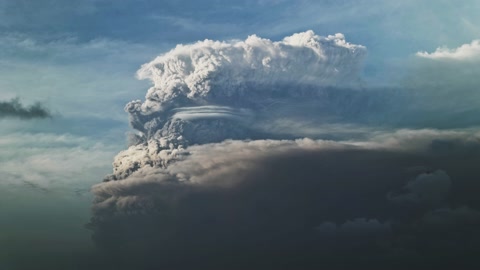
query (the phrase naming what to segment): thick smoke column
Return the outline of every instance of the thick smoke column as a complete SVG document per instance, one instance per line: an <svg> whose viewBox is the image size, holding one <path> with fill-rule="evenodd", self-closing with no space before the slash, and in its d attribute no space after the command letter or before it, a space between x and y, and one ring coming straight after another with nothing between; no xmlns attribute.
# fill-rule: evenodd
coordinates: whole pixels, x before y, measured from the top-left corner
<svg viewBox="0 0 480 270"><path fill-rule="evenodd" d="M342 34L325 37L318 36L310 31L289 36L278 42L260 38L254 35L249 37L244 41L223 42L208 40L189 45L180 45L169 52L144 65L137 73L138 78L151 80L154 85L148 90L145 102L133 101L126 105L126 110L130 115L132 126L143 133L146 139L166 137L170 140L175 140L175 136L182 135L182 140L173 144L217 142L227 138L242 139L246 137L246 131L239 127L238 123L233 124L225 119L231 120L232 111L243 113L232 113L236 116L241 116L249 109L258 110L272 104L273 99L315 94L302 91L305 86L312 85L324 87L329 86L350 86L358 81L358 75L365 53L365 47L347 43ZM224 107L210 108L211 115L217 115L218 120L211 120L199 121L192 127L181 118L173 117L183 107L198 107L199 111L207 105ZM190 129L202 129L192 135ZM285 91L286 84L289 89Z"/></svg>
<svg viewBox="0 0 480 270"><path fill-rule="evenodd" d="M285 106L281 103L293 103L291 99L306 101L311 98L320 99L319 89L330 87L349 87L359 82L359 74L365 53L365 47L348 43L342 34L338 34L326 37L315 35L313 30L288 36L278 43L252 35L244 41L234 41L224 42L207 40L188 45L180 45L143 66L137 73L138 78L151 80L154 85L148 90L145 102L135 100L126 105L125 110L129 113L132 127L141 132L133 140L135 145L125 152L118 155L115 162L114 174L106 179L121 179L143 166L165 166L180 151L188 145L218 142L228 139L247 139L262 136L250 127L253 121L267 112L271 106ZM141 153L142 158L138 158L135 153Z"/></svg>

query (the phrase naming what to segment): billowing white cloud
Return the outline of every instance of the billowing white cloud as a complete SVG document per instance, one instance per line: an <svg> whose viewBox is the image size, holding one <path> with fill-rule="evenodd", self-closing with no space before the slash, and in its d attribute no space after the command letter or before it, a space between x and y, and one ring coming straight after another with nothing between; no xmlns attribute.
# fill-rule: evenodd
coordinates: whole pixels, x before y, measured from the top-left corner
<svg viewBox="0 0 480 270"><path fill-rule="evenodd" d="M311 100L327 99L331 94L320 92L329 87L352 87L359 82L359 74L366 51L365 47L348 43L342 33L324 37L318 36L312 30L289 36L280 41L273 41L253 35L244 40L222 41L206 40L187 45L180 45L143 66L137 73L138 78L150 80L154 85L147 92L145 101L135 100L126 105L125 110L129 113L132 126L142 133L133 140L136 145L121 156L129 157L140 156L147 144L149 152L154 158L147 162L142 161L138 163L122 161L122 164L138 164L130 167L135 169L124 170L127 175L147 164L157 164L166 162L169 158L159 159L155 156L179 152L190 145L220 142L226 139L246 139L265 138L264 132L254 125L264 115L269 115L272 108L280 107L305 106ZM113 179L123 178L125 174L115 173ZM311 109L315 109L319 106L310 104Z"/></svg>
<svg viewBox="0 0 480 270"><path fill-rule="evenodd" d="M457 48L451 49L445 47L441 47L437 48L434 52L430 53L426 52L417 52L416 56L420 57L435 60L442 60L465 61L476 61L480 60L480 40L474 40L468 44L464 44Z"/></svg>
<svg viewBox="0 0 480 270"><path fill-rule="evenodd" d="M149 139L159 130L171 124L170 120L175 113L175 118L190 118L193 116L184 114L196 107L197 112L211 106L230 107L231 112L248 110L257 111L267 108L279 100L288 97L294 98L305 97L320 99L317 87L329 87L352 86L359 82L359 74L366 51L365 47L348 43L342 33L325 37L318 36L312 30L286 37L281 41L273 41L253 35L244 40L222 41L205 40L189 45L180 45L143 66L137 73L138 78L152 80L153 86L147 91L145 103L139 100L130 102L125 109L130 114L132 126L144 133ZM196 142L206 142L198 138L188 138ZM235 137L232 132L222 139ZM209 114L210 118L214 116L219 114ZM178 114L179 109L185 113ZM238 116L245 116L242 114L234 113ZM211 128L215 125L207 124ZM185 125L184 120L180 125Z"/></svg>
<svg viewBox="0 0 480 270"><path fill-rule="evenodd" d="M281 41L276 42L253 35L248 37L245 41L232 41L226 42L207 40L188 45L179 45L169 52L142 66L136 75L141 79L149 79L155 84L147 93L147 100L142 106L142 111L147 114L156 111L164 111L173 102L186 98L198 104L211 100L231 99L240 98L248 100L263 92L267 91L267 95L275 93L277 89L271 87L281 83L307 84L311 83L326 86L346 85L358 82L358 74L365 52L365 47L348 43L342 33L326 37L317 36L312 30L286 37ZM249 87L250 83L257 87Z"/></svg>

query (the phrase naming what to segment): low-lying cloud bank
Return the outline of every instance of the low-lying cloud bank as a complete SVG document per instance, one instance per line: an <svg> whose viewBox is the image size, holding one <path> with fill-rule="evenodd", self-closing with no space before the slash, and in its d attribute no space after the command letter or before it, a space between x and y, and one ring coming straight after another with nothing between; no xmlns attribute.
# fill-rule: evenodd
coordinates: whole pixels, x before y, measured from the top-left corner
<svg viewBox="0 0 480 270"><path fill-rule="evenodd" d="M454 266L461 260L465 265L476 263L471 254L480 247L480 232L476 229L480 224L480 204L476 195L480 190L476 165L480 160L478 135L431 131L403 131L392 135L395 141L376 141L364 143L343 143L305 139L293 141L285 140L234 141L194 146L172 153L162 153L171 157L163 164L150 163L160 157L152 157L145 146L142 163L127 165L140 168L119 181L109 181L94 186L92 190L95 196L91 225L96 243L110 252L124 256L126 262L177 268L188 268L197 265L214 268L241 268L284 267L288 269L328 267L352 267L356 264L380 268L388 266L401 268L410 265L418 268L425 265ZM117 171L121 175L127 172Z"/></svg>

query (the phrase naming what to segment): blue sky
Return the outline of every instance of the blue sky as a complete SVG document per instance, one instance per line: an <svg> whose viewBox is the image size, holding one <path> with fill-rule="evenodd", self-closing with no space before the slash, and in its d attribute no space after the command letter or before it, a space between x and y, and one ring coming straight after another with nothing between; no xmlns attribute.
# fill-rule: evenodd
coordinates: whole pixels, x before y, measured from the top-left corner
<svg viewBox="0 0 480 270"><path fill-rule="evenodd" d="M273 40L279 40L294 33L310 30L322 36L343 32L348 42L365 46L368 52L363 73L364 85L375 87L426 89L426 93L438 93L431 99L433 104L441 104L447 110L465 114L459 121L469 128L477 119L472 112L480 102L480 95L472 90L478 82L478 62L465 62L442 58L440 62L416 55L419 51L433 53L439 47L457 48L480 38L480 1L426 0L311 0L261 0L229 1L211 0L199 1L189 0L167 1L143 0L0 0L0 102L17 97L26 105L41 101L54 116L46 119L21 120L14 118L0 118L0 169L4 174L0 187L0 212L12 213L12 200L22 201L26 207L37 208L39 198L51 198L43 203L50 208L52 196L64 202L71 202L76 195L87 219L90 196L87 191L92 184L100 182L103 176L111 172L111 164L116 153L127 147L126 133L130 130L124 107L130 100L143 99L151 82L138 80L134 75L140 66L180 44L186 44L206 39L221 40L244 39L253 34ZM449 76L451 70L460 70L462 75ZM442 74L439 86L433 83L439 79L438 74ZM421 104L428 111L431 104ZM438 108L432 108L433 114L437 114ZM466 99L465 93L473 93Z"/></svg>

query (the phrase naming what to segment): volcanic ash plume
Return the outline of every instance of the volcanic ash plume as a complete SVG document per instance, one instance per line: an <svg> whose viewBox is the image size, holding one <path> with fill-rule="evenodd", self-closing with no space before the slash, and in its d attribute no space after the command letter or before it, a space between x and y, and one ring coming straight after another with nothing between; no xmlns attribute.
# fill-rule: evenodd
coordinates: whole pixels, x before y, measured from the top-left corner
<svg viewBox="0 0 480 270"><path fill-rule="evenodd" d="M345 258L352 259L356 268L371 268L371 261L394 262L405 260L413 263L426 256L434 260L453 254L452 267L480 248L477 241L463 249L457 245L479 238L480 208L478 201L478 164L480 160L480 134L461 131L395 129L384 127L383 131L364 124L363 119L387 119L391 122L404 116L406 100L392 91L362 90L358 75L365 52L364 47L347 43L341 33L323 38L308 30L276 42L252 36L243 41L218 42L208 40L189 45L181 45L143 66L138 72L138 78L151 80L154 86L148 90L145 101L131 101L125 108L137 133L131 136L131 146L116 156L112 175L91 188L95 197L90 225L95 243L121 263L129 262L134 269L313 269L321 265L334 269L344 269ZM328 127L314 124L324 122L340 128L347 122L349 131L359 126L366 129L364 136L348 135L335 141L323 140L319 137L304 138L298 130L303 126ZM414 122L423 116L414 110L407 119ZM276 128L282 125L290 129L285 133Z"/></svg>
<svg viewBox="0 0 480 270"><path fill-rule="evenodd" d="M137 73L138 78L151 80L153 85L147 92L145 103L139 100L129 102L125 108L129 115L132 127L139 131L133 138L131 147L117 156L114 165L114 174L105 178L115 180L124 178L143 166L164 167L178 156L188 145L220 142L226 139L253 139L265 136L252 129L253 123L264 115L269 113L271 107L289 107L290 103L306 101L312 98L321 99L319 89L330 87L350 87L359 81L358 73L361 67L366 50L363 46L347 43L342 33L326 37L317 36L312 30L286 37L281 41L275 42L252 35L244 41L232 41L224 42L207 40L188 45L180 45L143 66Z"/></svg>

